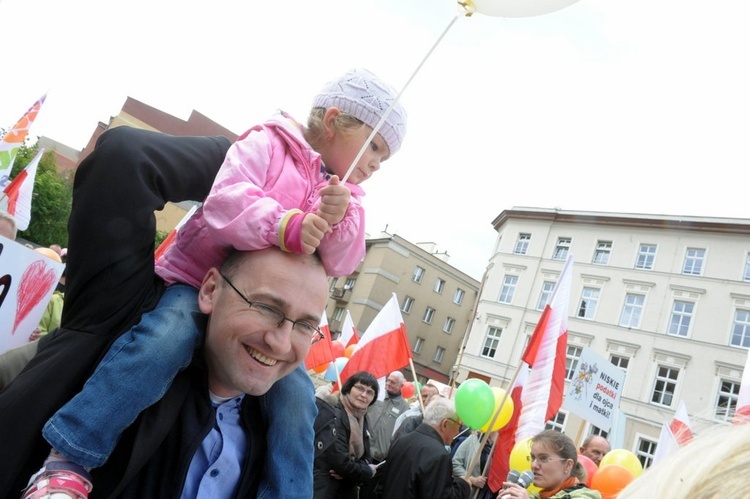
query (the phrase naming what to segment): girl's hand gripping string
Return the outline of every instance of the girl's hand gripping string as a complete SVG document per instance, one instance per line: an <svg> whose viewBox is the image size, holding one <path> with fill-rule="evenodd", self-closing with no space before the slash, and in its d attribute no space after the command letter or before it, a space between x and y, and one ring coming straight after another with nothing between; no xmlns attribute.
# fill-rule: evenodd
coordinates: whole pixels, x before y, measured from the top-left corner
<svg viewBox="0 0 750 499"><path fill-rule="evenodd" d="M351 195L350 191L345 185L341 183L338 176L334 175L329 179L329 184L320 190L321 200L318 210L317 215L325 220L331 226L341 222L346 214Z"/></svg>

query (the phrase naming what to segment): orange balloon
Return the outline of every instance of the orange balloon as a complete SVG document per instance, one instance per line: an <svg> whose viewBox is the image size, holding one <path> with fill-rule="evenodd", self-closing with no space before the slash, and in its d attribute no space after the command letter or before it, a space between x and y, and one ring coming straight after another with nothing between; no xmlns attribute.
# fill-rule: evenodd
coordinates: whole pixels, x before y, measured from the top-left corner
<svg viewBox="0 0 750 499"><path fill-rule="evenodd" d="M62 263L62 260L58 254L53 250L49 248L44 247L40 247L33 250L59 263Z"/></svg>
<svg viewBox="0 0 750 499"><path fill-rule="evenodd" d="M344 351L344 356L348 358L350 358L356 346L356 344L352 344L352 345L347 346Z"/></svg>
<svg viewBox="0 0 750 499"><path fill-rule="evenodd" d="M609 464L599 468L593 476L591 480L591 488L600 492L603 497L614 497L628 485L635 478L632 472L625 467L617 464Z"/></svg>
<svg viewBox="0 0 750 499"><path fill-rule="evenodd" d="M326 371L330 365L330 362L319 365L313 368L313 370L316 374L320 374Z"/></svg>

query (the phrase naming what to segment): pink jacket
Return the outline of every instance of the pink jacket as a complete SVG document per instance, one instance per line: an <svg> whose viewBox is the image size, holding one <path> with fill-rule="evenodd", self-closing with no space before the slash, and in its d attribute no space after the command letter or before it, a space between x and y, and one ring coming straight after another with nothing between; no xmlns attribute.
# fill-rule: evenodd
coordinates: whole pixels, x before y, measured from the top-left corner
<svg viewBox="0 0 750 499"><path fill-rule="evenodd" d="M322 168L321 158L304 139L301 125L285 115L277 115L272 119L249 130L230 147L209 194L204 203L180 229L173 243L156 263L156 273L169 284L178 282L199 287L208 269L220 266L233 248L240 250L256 250L276 245L287 251L300 253L299 228L303 214L310 212L315 213L320 202L319 189L326 185L328 176ZM333 232L324 237L318 249L327 274L334 277L350 275L365 255L364 212L360 202L364 192L356 185L347 183L352 195L344 220L332 227Z"/></svg>

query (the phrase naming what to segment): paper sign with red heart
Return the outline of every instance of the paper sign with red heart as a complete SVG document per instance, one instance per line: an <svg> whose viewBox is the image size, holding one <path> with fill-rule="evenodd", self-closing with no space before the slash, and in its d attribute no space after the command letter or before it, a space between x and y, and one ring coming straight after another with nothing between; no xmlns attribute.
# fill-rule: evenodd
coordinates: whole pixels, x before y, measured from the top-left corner
<svg viewBox="0 0 750 499"><path fill-rule="evenodd" d="M30 264L23 274L17 292L16 316L12 334L15 334L17 327L26 317L40 302L57 282L55 271L42 260L38 260Z"/></svg>

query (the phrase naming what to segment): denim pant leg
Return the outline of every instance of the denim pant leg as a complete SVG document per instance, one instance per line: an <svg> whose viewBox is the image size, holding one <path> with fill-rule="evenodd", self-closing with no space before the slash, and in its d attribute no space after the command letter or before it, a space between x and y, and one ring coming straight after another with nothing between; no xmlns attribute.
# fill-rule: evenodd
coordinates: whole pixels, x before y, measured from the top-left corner
<svg viewBox="0 0 750 499"><path fill-rule="evenodd" d="M44 426L43 435L53 448L69 459L85 467L93 468L101 466L108 458L123 431L134 421L138 414L162 397L178 372L188 365L195 349L202 341L203 317L198 308L198 291L192 287L178 284L167 288L155 309L141 317L142 321L115 341L81 391L55 414Z"/></svg>
<svg viewBox="0 0 750 499"><path fill-rule="evenodd" d="M302 364L289 375L276 382L262 400L269 423L267 436L268 454L263 478L257 494L257 499L310 499L313 495L314 422L318 412L315 402L314 387Z"/></svg>

